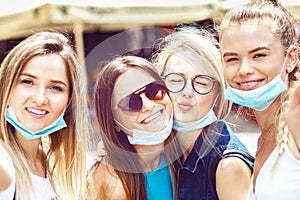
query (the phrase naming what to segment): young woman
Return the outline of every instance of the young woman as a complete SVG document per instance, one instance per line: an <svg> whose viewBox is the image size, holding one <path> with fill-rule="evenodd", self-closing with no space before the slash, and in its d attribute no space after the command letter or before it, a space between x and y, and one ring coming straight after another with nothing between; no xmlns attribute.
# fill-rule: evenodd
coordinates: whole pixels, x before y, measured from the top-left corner
<svg viewBox="0 0 300 200"><path fill-rule="evenodd" d="M225 77L228 85L225 95L227 99L239 105L253 109L258 124L261 130L261 134L258 140L258 144L254 168L253 183L254 189L259 172L270 154L274 149L276 145L276 139L277 129L274 117L280 112L280 106L284 100L282 93L298 78L294 75L299 69L297 48L298 42L298 37L296 31L296 21L288 11L276 1L253 1L240 8L233 9L226 14L221 23L220 28L220 48Z"/></svg>
<svg viewBox="0 0 300 200"><path fill-rule="evenodd" d="M8 53L0 68L1 102L0 113L1 117L0 146L0 199L83 199L85 187L86 165L85 159L86 155L85 136L88 126L87 103L85 97L85 75L81 72L77 58L67 38L62 34L51 32L40 32L26 38Z"/></svg>
<svg viewBox="0 0 300 200"><path fill-rule="evenodd" d="M223 78L222 68L220 58L220 54L217 48L217 43L211 34L203 30L184 29L183 28L163 38L159 45L159 50L158 54L154 56L156 66L165 80L166 85L170 92L170 96L174 107L174 123L173 128L176 133L176 137L180 143L183 155L174 165L176 169L177 179L177 194L179 198L184 200L195 199L244 199L246 198L253 166L253 159L249 154L245 147L232 132L226 122L222 121L230 110L231 104L224 99L225 84Z"/></svg>
<svg viewBox="0 0 300 200"><path fill-rule="evenodd" d="M168 157L163 155L164 149L164 142L169 136L171 132L173 123L172 116L172 108L170 99L163 81L157 73L151 63L142 58L131 56L127 56L114 59L103 68L97 80L94 98L94 102L96 117L100 128L100 132L106 153L103 159L95 164L91 170L88 187L93 199L118 199L135 200L146 199L150 200L161 199L172 200L173 196L172 181L169 169L167 165L168 161ZM169 146L172 142L165 144Z"/></svg>

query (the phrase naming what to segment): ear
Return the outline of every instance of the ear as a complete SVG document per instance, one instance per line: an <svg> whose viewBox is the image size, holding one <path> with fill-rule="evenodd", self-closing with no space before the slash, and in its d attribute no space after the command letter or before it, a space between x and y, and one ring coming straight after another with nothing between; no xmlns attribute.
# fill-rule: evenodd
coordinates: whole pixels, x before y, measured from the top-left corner
<svg viewBox="0 0 300 200"><path fill-rule="evenodd" d="M114 126L115 128L116 133L117 132L121 132L121 128L119 126L115 124Z"/></svg>
<svg viewBox="0 0 300 200"><path fill-rule="evenodd" d="M287 64L286 71L287 73L291 73L297 65L298 63L298 50L296 46L292 46L288 49L287 54Z"/></svg>

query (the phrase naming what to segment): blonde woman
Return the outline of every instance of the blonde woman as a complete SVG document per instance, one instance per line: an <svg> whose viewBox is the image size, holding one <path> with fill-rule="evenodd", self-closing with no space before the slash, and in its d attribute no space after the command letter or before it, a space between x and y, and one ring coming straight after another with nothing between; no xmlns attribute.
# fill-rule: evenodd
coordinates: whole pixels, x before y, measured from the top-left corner
<svg viewBox="0 0 300 200"><path fill-rule="evenodd" d="M63 34L52 32L39 32L25 39L10 51L2 63L0 74L1 96L0 121L1 125L0 138L0 199L6 200L15 199L82 199L85 194L86 156L85 137L87 133L88 120L85 84L85 77L81 70L75 53L68 39Z"/></svg>
<svg viewBox="0 0 300 200"><path fill-rule="evenodd" d="M223 17L220 27L220 44L221 56L224 69L225 78L228 84L225 95L227 99L239 105L252 109L261 132L256 153L254 166L253 185L251 193L255 192L256 179L258 178L261 169L276 145L276 141L277 129L274 117L280 112L281 105L284 101L283 97L285 92L297 78L295 75L299 69L298 58L298 38L295 27L297 22L288 10L281 5L278 1L269 0L263 1L253 1L230 11Z"/></svg>
<svg viewBox="0 0 300 200"><path fill-rule="evenodd" d="M178 199L186 200L227 199L245 199L247 195L253 164L253 159L246 148L232 132L230 128L224 120L231 108L231 104L224 99L225 81L224 83L220 54L217 47L218 43L210 33L204 30L198 30L190 28L182 28L172 33L161 40L159 44L158 53L154 56L155 64L165 81L166 85L169 90L174 109L174 123L173 128L182 150L183 154L174 164L176 170L177 190Z"/></svg>

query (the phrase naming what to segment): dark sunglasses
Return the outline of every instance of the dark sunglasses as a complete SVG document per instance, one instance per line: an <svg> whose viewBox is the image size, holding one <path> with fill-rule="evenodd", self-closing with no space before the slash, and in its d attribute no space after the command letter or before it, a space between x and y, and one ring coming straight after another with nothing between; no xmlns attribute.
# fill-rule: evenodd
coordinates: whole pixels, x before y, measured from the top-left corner
<svg viewBox="0 0 300 200"><path fill-rule="evenodd" d="M159 101L163 99L167 91L167 89L162 81L156 81L147 85L133 93L121 99L119 103L118 104L118 108L125 112L138 112L142 109L143 105L143 101L140 95L144 93L147 98L153 101Z"/></svg>

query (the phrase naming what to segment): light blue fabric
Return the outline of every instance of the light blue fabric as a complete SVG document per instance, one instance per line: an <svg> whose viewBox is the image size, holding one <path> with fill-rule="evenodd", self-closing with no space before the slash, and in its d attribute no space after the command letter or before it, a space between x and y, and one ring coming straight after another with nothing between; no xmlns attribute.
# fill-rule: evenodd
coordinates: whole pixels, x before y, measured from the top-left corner
<svg viewBox="0 0 300 200"><path fill-rule="evenodd" d="M187 123L174 120L173 129L174 129L180 132L184 133L188 133L192 131L194 131L207 126L211 124L216 121L217 121L217 118L213 110L212 109L207 113L208 114L199 120L192 122Z"/></svg>
<svg viewBox="0 0 300 200"><path fill-rule="evenodd" d="M281 93L287 89L287 87L278 74L273 80L266 84L256 89L247 91L239 90L232 88L228 85L225 94L225 99L226 99L235 103L239 105L245 106L259 111L266 109Z"/></svg>
<svg viewBox="0 0 300 200"><path fill-rule="evenodd" d="M22 136L28 140L32 140L44 136L48 135L63 128L67 127L63 117L64 113L54 122L48 126L43 129L39 131L31 131L27 129L20 123L15 114L12 108L9 106L7 109L6 116L6 120L18 130L22 135Z"/></svg>
<svg viewBox="0 0 300 200"><path fill-rule="evenodd" d="M153 171L148 173L144 174L146 184L147 200L173 200L172 184L171 177L169 172L168 165L167 165L163 155L162 154L161 159L159 166Z"/></svg>

